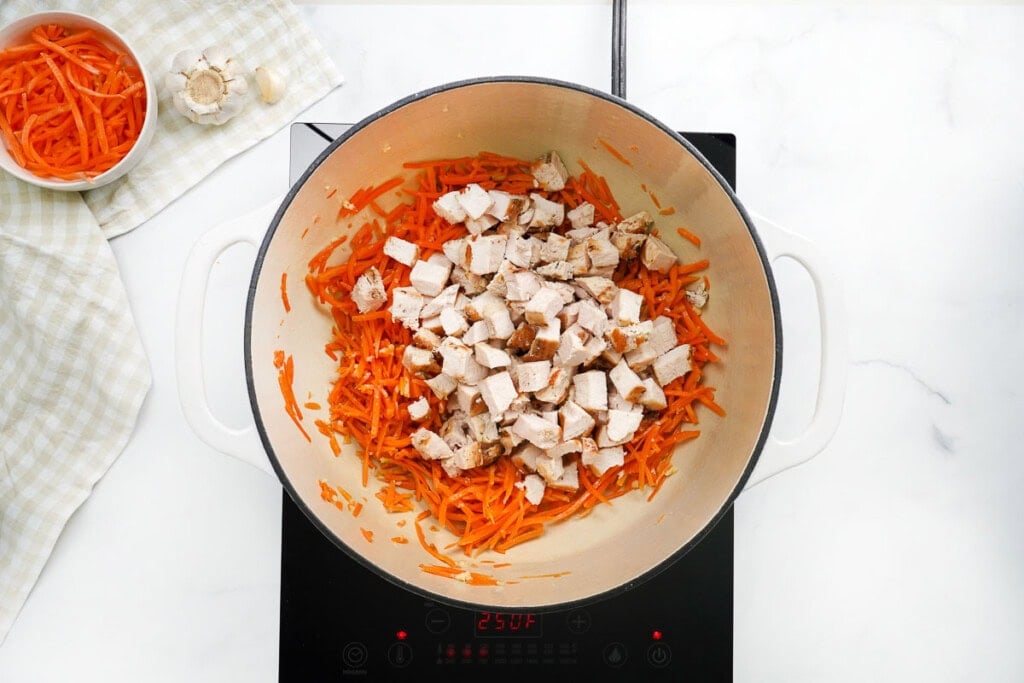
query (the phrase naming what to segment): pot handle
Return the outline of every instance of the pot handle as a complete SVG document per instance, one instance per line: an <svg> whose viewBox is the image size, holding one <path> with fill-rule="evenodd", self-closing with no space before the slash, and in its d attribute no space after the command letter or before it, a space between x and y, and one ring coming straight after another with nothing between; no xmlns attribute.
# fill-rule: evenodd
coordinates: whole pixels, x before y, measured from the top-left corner
<svg viewBox="0 0 1024 683"><path fill-rule="evenodd" d="M179 399L185 418L200 439L212 447L276 477L253 423L241 429L228 427L213 414L207 401L202 360L202 324L209 276L217 258L229 247L240 242L247 242L258 247L280 203L278 199L239 217L225 222L208 231L194 245L186 261L178 297L175 334L175 360Z"/></svg>
<svg viewBox="0 0 1024 683"><path fill-rule="evenodd" d="M848 333L841 282L812 243L760 216L751 214L758 234L762 237L768 259L771 263L784 256L794 259L807 271L815 288L820 324L821 352L818 389L814 415L803 433L789 440L782 440L770 434L764 446L761 457L745 487L749 489L774 475L806 462L823 450L836 431L842 415L848 368Z"/></svg>

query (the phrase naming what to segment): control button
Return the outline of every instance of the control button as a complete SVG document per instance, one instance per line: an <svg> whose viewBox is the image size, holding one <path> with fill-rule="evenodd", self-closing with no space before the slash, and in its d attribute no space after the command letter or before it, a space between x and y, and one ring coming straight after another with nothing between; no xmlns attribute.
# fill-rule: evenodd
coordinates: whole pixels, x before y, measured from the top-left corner
<svg viewBox="0 0 1024 683"><path fill-rule="evenodd" d="M413 655L412 648L405 642L399 641L392 644L387 651L387 656L389 663L393 666L400 668L406 667L410 664Z"/></svg>
<svg viewBox="0 0 1024 683"><path fill-rule="evenodd" d="M451 618L449 612L443 609L436 608L429 611L426 616L425 625L429 632L435 634L441 634L449 629L451 622Z"/></svg>
<svg viewBox="0 0 1024 683"><path fill-rule="evenodd" d="M344 666L348 669L360 669L366 664L368 657L368 652L366 646L360 642L349 642L344 647L342 651L342 658Z"/></svg>
<svg viewBox="0 0 1024 683"><path fill-rule="evenodd" d="M664 668L670 664L672 657L672 653L670 647L666 644L662 642L656 642L649 647L647 651L647 660L650 665L656 668Z"/></svg>
<svg viewBox="0 0 1024 683"><path fill-rule="evenodd" d="M626 661L628 657L628 650L624 644L617 642L612 642L605 646L603 653L604 662L609 666L617 668L622 666Z"/></svg>
<svg viewBox="0 0 1024 683"><path fill-rule="evenodd" d="M585 610L576 610L569 613L567 617L567 626L570 631L575 634L582 634L588 631L591 626L591 618L589 613Z"/></svg>

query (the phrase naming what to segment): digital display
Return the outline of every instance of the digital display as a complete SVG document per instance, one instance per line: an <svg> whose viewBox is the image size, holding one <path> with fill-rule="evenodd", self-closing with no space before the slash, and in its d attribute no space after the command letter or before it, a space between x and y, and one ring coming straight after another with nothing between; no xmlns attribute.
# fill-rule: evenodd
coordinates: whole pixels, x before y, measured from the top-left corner
<svg viewBox="0 0 1024 683"><path fill-rule="evenodd" d="M540 614L532 613L498 612L475 612L475 637L540 637L542 633L542 622Z"/></svg>

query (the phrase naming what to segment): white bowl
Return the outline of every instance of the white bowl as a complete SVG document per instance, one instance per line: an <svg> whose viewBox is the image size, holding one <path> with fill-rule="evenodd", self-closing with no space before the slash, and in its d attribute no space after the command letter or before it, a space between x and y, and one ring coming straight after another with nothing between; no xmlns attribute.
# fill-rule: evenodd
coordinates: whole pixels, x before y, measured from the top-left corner
<svg viewBox="0 0 1024 683"><path fill-rule="evenodd" d="M40 177L19 165L11 156L4 144L0 143L0 168L23 181L49 189L67 191L80 191L98 188L120 178L137 164L144 155L156 129L157 117L157 93L153 80L135 51L123 36L94 18L79 13L60 11L51 11L29 15L15 21L0 29L0 50L26 41L34 28L42 24L58 24L71 30L92 29L100 40L112 48L126 52L139 68L145 85L147 100L145 117L140 135L131 149L116 165L103 173L89 180L64 180Z"/></svg>

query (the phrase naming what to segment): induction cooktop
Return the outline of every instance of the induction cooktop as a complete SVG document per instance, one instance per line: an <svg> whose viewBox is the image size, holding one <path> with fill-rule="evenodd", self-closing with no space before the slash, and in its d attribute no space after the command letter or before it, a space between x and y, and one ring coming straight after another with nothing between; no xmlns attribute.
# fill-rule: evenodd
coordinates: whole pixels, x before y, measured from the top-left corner
<svg viewBox="0 0 1024 683"><path fill-rule="evenodd" d="M731 681L733 645L733 511L729 510L697 546L655 577L613 597L567 610L529 613L476 611L444 604L401 588L357 563L316 529L285 492L283 496L279 680L283 682L330 681L564 681ZM294 183L309 165L348 125L298 122L291 127L290 182ZM730 133L682 133L735 188L736 140Z"/></svg>

